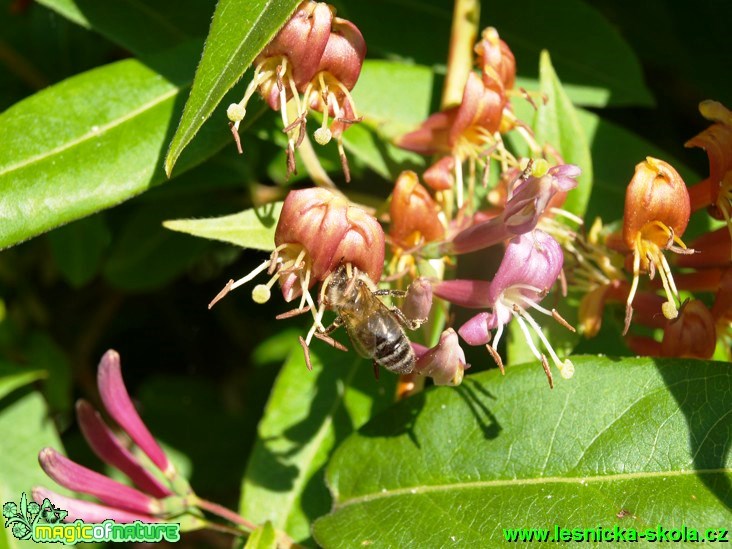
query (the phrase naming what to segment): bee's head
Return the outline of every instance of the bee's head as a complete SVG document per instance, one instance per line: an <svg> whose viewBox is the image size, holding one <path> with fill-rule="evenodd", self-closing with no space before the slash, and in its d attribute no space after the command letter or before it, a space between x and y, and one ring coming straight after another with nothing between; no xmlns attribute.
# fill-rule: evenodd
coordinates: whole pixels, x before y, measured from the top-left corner
<svg viewBox="0 0 732 549"><path fill-rule="evenodd" d="M348 294L353 291L356 273L352 271L349 276L349 270L346 265L341 264L330 276L327 282L327 286L324 295L325 306L330 308L337 307L344 301L348 299Z"/></svg>

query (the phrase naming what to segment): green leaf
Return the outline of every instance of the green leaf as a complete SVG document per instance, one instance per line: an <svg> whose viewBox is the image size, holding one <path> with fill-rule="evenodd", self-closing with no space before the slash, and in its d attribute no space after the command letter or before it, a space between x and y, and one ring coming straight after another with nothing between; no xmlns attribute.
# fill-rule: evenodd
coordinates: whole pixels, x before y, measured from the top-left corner
<svg viewBox="0 0 732 549"><path fill-rule="evenodd" d="M48 417L48 413L43 397L37 392L26 392L25 394L6 397L0 404L0 431L3 437L3 450L0 454L0 493L11 500L18 501L22 491L30 495L33 487L39 485L50 487L55 491L65 494L69 491L55 485L43 472L38 464L37 457L40 450L45 447L52 447L63 453L63 447L53 424Z"/></svg>
<svg viewBox="0 0 732 549"><path fill-rule="evenodd" d="M267 522L253 531L246 542L245 549L277 549L277 544L276 533L270 521Z"/></svg>
<svg viewBox="0 0 732 549"><path fill-rule="evenodd" d="M575 356L576 374L572 380L559 380L554 390L548 390L541 366L535 363L508 368L504 378L496 370L467 377L461 387L429 390L392 407L346 440L331 458L326 478L335 500L334 511L314 524L314 537L323 547L352 546L402 546L406 541L415 546L501 546L504 528L553 528L553 524L571 528L625 528L688 527L700 530L729 523L732 500L732 420L732 370L729 364L691 360L617 359Z"/></svg>
<svg viewBox="0 0 732 549"><path fill-rule="evenodd" d="M151 53L175 46L193 38L205 36L209 19L215 4L214 0L150 0L143 2L136 0L107 0L100 2L93 0L39 0L39 3L53 10L77 24L87 29L97 31L112 41L138 55Z"/></svg>
<svg viewBox="0 0 732 549"><path fill-rule="evenodd" d="M163 226L171 230L185 233L204 238L222 241L246 248L268 251L274 250L274 235L276 226L282 207L282 202L276 202L257 208L248 209L236 214L221 217L202 219L181 219L164 221Z"/></svg>
<svg viewBox="0 0 732 549"><path fill-rule="evenodd" d="M217 5L200 64L197 69L192 89L179 124L171 143L165 162L165 170L169 176L183 149L187 146L227 93L241 77L258 54L276 34L299 4L299 0L219 0Z"/></svg>
<svg viewBox="0 0 732 549"><path fill-rule="evenodd" d="M170 135L172 121L177 115L182 90L189 85L191 45L185 45L145 61L126 60L92 70L50 87L13 106L0 116L0 213L0 248L14 244L54 227L85 216L123 201L164 180L162 168L162 150ZM210 156L231 138L222 120L220 127L224 129L199 140L180 167L181 171Z"/></svg>
<svg viewBox="0 0 732 549"><path fill-rule="evenodd" d="M591 193L593 177L592 172L592 161L589 145L575 108L564 90L552 66L548 51L542 51L540 63L540 90L547 100L545 104L539 105L534 126L537 140L541 146L548 144L557 150L566 163L576 164L583 170L578 180L578 186L568 193L566 201L562 207L566 210L583 217Z"/></svg>
<svg viewBox="0 0 732 549"><path fill-rule="evenodd" d="M255 523L271 521L275 529L285 532L297 542L310 538L311 521L331 509L331 499L323 482L324 468L333 450L343 439L391 401L397 378L382 370L381 380L375 381L371 364L350 351L347 355L317 341L311 350L313 371L307 371L301 349L297 345L277 378L258 431L258 435L243 483L240 513Z"/></svg>
<svg viewBox="0 0 732 549"><path fill-rule="evenodd" d="M101 214L76 221L49 233L48 235L51 251L61 273L71 286L78 288L86 284L96 275L101 264L103 254L110 242L112 236Z"/></svg>
<svg viewBox="0 0 732 549"><path fill-rule="evenodd" d="M0 400L17 389L47 376L47 372L42 369L24 367L4 361L0 363Z"/></svg>

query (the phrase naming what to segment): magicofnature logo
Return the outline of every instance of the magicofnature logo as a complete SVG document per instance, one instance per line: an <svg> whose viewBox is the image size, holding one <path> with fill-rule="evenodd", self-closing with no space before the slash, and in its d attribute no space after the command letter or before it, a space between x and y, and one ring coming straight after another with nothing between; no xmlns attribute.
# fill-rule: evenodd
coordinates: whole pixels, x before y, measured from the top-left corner
<svg viewBox="0 0 732 549"><path fill-rule="evenodd" d="M29 502L25 493L22 493L19 505L13 502L8 502L3 505L3 516L6 520L5 524L5 528L10 528L14 536L20 540L35 540L34 535L37 524L50 525L60 524L67 515L67 511L54 507L50 500L46 498L41 505L34 501Z"/></svg>
<svg viewBox="0 0 732 549"><path fill-rule="evenodd" d="M56 508L47 497L41 505L27 498L26 494L22 493L20 503L8 502L3 505L3 516L6 520L4 528L10 528L14 536L20 540L31 540L37 542L54 542L70 544L96 542L149 542L154 543L162 541L176 542L180 540L180 523L148 523L137 521L127 524L120 524L108 518L101 523L88 523L80 519L68 523L64 522L69 513L65 510Z"/></svg>

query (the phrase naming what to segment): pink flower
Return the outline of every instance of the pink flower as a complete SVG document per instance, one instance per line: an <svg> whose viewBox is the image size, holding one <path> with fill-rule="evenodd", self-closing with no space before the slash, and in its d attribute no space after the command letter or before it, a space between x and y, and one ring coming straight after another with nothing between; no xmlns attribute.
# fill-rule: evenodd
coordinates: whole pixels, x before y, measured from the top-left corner
<svg viewBox="0 0 732 549"><path fill-rule="evenodd" d="M153 522L174 512L182 512L187 506L185 498L190 492L188 484L177 472L136 411L122 380L119 354L110 349L102 358L98 371L98 385L101 398L107 412L130 438L146 455L167 480L167 485L143 465L102 420L100 415L85 400L77 403L77 415L82 432L95 454L106 463L126 474L136 487L128 486L76 463L50 448L44 448L39 455L40 465L49 477L67 489L96 497L101 504L61 496L47 489L38 487L33 490L34 497L39 503L48 498L69 512L65 520L72 522L78 518L93 523L109 518L122 522L138 521Z"/></svg>
<svg viewBox="0 0 732 549"><path fill-rule="evenodd" d="M445 385L458 386L462 381L465 369L469 368L464 353L459 344L458 336L451 327L442 332L439 343L435 347L428 349L416 343L412 343L417 359L414 371L421 375L433 378L435 385Z"/></svg>
<svg viewBox="0 0 732 549"><path fill-rule="evenodd" d="M563 263L563 254L560 246L551 236L538 230L517 236L508 243L504 257L492 282L469 280L452 280L439 283L434 288L435 295L462 306L481 308L490 308L492 312L482 312L469 319L458 331L461 337L470 345L486 345L501 369L503 365L497 349L505 325L515 318L526 338L527 345L544 367L551 384L552 380L546 357L536 348L530 335L530 328L537 334L563 377L568 378L573 375L574 367L568 359L560 360L538 324L526 310L532 308L542 313L552 316L564 325L573 330L553 309L550 311L537 304L544 298L559 276ZM492 330L496 330L496 335L491 343Z"/></svg>

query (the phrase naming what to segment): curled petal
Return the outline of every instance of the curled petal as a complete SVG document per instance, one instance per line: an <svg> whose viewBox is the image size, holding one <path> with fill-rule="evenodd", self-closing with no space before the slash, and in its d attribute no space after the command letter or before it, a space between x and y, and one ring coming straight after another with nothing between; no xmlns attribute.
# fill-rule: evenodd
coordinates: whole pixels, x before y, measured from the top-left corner
<svg viewBox="0 0 732 549"><path fill-rule="evenodd" d="M79 425L85 438L96 455L103 461L115 467L129 477L139 489L156 498L162 498L172 495L172 491L167 488L146 469L142 466L134 455L124 446L103 421L100 416L88 402L82 400L77 403L76 408Z"/></svg>
<svg viewBox="0 0 732 549"><path fill-rule="evenodd" d="M491 283L487 281L463 279L441 281L432 288L435 295L452 303L467 308L488 308L493 306L493 302L489 298Z"/></svg>
<svg viewBox="0 0 732 549"><path fill-rule="evenodd" d="M498 325L496 315L492 313L483 312L477 314L462 325L458 331L461 337L470 345L474 346L487 344L491 339L491 330L495 329Z"/></svg>
<svg viewBox="0 0 732 549"><path fill-rule="evenodd" d="M44 448L39 455L39 463L48 476L60 485L74 491L93 495L106 504L119 508L143 514L156 514L159 510L156 501L149 496L135 489L120 483L101 474L80 465L66 458L51 448Z"/></svg>
<svg viewBox="0 0 732 549"><path fill-rule="evenodd" d="M349 21L336 17L333 22L332 29L318 67L318 71L326 71L333 76L350 91L355 85L358 79L366 53L366 43L359 29Z"/></svg>
<svg viewBox="0 0 732 549"><path fill-rule="evenodd" d="M458 336L453 329L449 328L442 333L437 346L422 353L416 362L415 371L421 375L432 377L436 385L459 385L462 381L464 371L467 367L464 353L459 344Z"/></svg>
<svg viewBox="0 0 732 549"><path fill-rule="evenodd" d="M390 214L391 222L389 233L395 243L403 248L409 248L422 243L442 239L445 231L438 215L440 210L426 189L419 182L419 178L415 172L408 170L401 173L396 182L390 205Z"/></svg>
<svg viewBox="0 0 732 549"><path fill-rule="evenodd" d="M147 523L160 522L158 518L145 514L135 513L107 506L62 495L42 487L34 487L32 491L32 498L40 505L47 499L59 508L67 511L68 515L64 518L64 522L72 522L79 520L89 523L101 523L109 519L113 520L118 523L131 523L138 521Z"/></svg>
<svg viewBox="0 0 732 549"><path fill-rule="evenodd" d="M488 78L499 82L503 88L507 90L512 88L515 82L516 70L516 62L513 54L506 42L500 39L498 33L494 27L488 27L482 32L481 40L475 47L475 51L479 58L480 63L483 68L483 75L484 81Z"/></svg>
<svg viewBox="0 0 732 549"><path fill-rule="evenodd" d="M691 254L676 255L675 262L679 267L689 267L697 269L704 268L722 268L730 265L730 257L732 257L732 241L730 237L730 233L727 227L723 227L714 231L705 233L688 245L697 253Z"/></svg>
<svg viewBox="0 0 732 549"><path fill-rule="evenodd" d="M505 255L492 282L488 296L493 303L497 302L501 295L510 288L514 288L530 301L536 302L542 299L544 295L556 281L563 266L563 255L560 245L549 235L540 230L536 230L531 233L520 235L511 240L507 246Z"/></svg>
<svg viewBox="0 0 732 549"><path fill-rule="evenodd" d="M450 152L450 147L448 143L448 133L455 120L458 108L456 107L433 114L427 118L418 129L404 135L395 141L397 146L421 154L427 155L441 153Z"/></svg>
<svg viewBox="0 0 732 549"><path fill-rule="evenodd" d="M448 136L448 142L451 148L455 146L461 137L473 141L476 137L472 134L479 129L492 133L496 132L499 128L506 100L505 96L485 84L475 73L471 72L468 77L461 104L458 108L454 122L451 127Z"/></svg>
<svg viewBox="0 0 732 549"><path fill-rule="evenodd" d="M108 350L101 359L98 370L98 386L101 398L107 412L161 471L165 473L174 469L165 454L143 422L136 410L130 398L122 379L119 354L113 350Z"/></svg>
<svg viewBox="0 0 732 549"><path fill-rule="evenodd" d="M349 228L335 252L330 268L334 269L339 263L351 263L363 272L367 274L372 281L376 282L380 280L383 269L385 250L385 239L383 230L379 222L371 215L356 207L349 207L347 213Z"/></svg>
<svg viewBox="0 0 732 549"><path fill-rule="evenodd" d="M424 172L423 177L426 184L432 189L437 191L442 190L446 190L452 188L454 184L455 157L451 156L445 156L432 165Z"/></svg>

